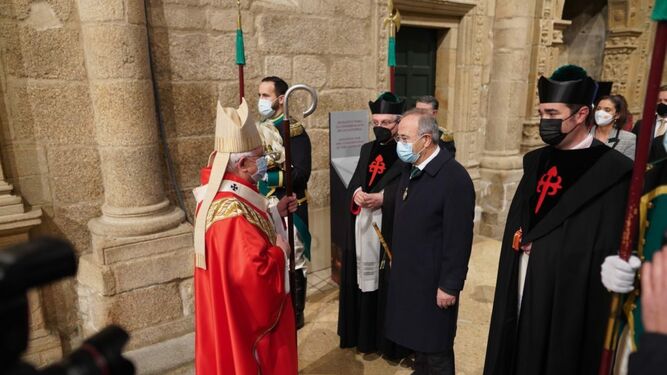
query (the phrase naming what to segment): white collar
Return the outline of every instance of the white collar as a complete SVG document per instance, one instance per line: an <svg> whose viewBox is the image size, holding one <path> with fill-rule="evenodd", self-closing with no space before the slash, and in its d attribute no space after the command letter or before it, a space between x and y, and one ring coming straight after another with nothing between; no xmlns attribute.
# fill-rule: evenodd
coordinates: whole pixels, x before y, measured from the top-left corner
<svg viewBox="0 0 667 375"><path fill-rule="evenodd" d="M435 150L428 158L418 165L415 166L420 170L424 170L428 163L436 157L440 151L440 148L438 144L436 144L436 146Z"/></svg>
<svg viewBox="0 0 667 375"><path fill-rule="evenodd" d="M594 137L590 132L589 132L584 140L583 140L578 144L564 150L575 150L588 148L592 145Z"/></svg>

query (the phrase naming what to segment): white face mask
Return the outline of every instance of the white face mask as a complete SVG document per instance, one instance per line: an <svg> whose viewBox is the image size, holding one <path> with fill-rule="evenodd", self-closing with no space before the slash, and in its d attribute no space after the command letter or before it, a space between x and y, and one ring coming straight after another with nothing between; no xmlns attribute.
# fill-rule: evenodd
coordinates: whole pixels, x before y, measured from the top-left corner
<svg viewBox="0 0 667 375"><path fill-rule="evenodd" d="M603 110L599 110L595 112L595 121L598 126L605 126L610 125L613 121L614 120L613 115Z"/></svg>
<svg viewBox="0 0 667 375"><path fill-rule="evenodd" d="M269 100L270 99L261 98L258 102L258 110L260 115L265 118L269 118L275 114L275 110L273 108L273 101Z"/></svg>

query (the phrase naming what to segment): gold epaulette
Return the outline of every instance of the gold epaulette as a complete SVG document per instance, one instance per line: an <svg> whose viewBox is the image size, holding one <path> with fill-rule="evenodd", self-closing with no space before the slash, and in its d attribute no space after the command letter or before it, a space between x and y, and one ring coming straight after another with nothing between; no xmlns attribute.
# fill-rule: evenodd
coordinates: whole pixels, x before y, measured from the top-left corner
<svg viewBox="0 0 667 375"><path fill-rule="evenodd" d="M242 216L250 223L258 228L265 233L267 237L272 244L276 244L276 235L275 230L271 222L254 209L236 198L224 198L214 201L211 205L206 218L206 229L208 230L211 225L218 221L235 217Z"/></svg>
<svg viewBox="0 0 667 375"><path fill-rule="evenodd" d="M305 132L305 129L301 122L293 122L295 123L290 122L290 137L295 137L301 135Z"/></svg>
<svg viewBox="0 0 667 375"><path fill-rule="evenodd" d="M444 142L453 142L454 140L454 134L446 129L441 127L439 127L439 131L440 130L442 134L441 133L440 139Z"/></svg>

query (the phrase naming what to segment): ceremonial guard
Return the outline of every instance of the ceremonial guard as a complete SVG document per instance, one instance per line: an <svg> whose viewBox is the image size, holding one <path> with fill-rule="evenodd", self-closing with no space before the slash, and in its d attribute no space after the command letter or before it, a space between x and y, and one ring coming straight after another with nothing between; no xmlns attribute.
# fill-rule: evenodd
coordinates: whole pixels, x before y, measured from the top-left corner
<svg viewBox="0 0 667 375"><path fill-rule="evenodd" d="M635 278L642 261L651 262L656 252L660 250L666 240L667 228L667 160L662 160L650 165L645 175L644 188L644 193L640 201L639 212L639 238L636 255L632 255L628 261L623 260L617 255L608 256L602 266L602 282L607 289L613 292L627 294L622 309L624 316L619 330L618 345L615 351L617 355L615 362L615 373L620 374L627 372L628 362L628 356L639 349L644 342L667 342L665 338L652 332L645 332L642 316L641 291L634 286L638 285ZM635 362L635 366L648 365ZM659 144L663 149L667 145Z"/></svg>
<svg viewBox="0 0 667 375"><path fill-rule="evenodd" d="M372 115L372 128L376 139L362 146L358 163L348 187L349 218L346 245L343 251L342 258L339 304L338 332L341 348L356 347L360 352L367 353L379 352L388 358L395 359L401 358L409 353L406 349L397 346L384 337L384 311L386 296L387 276L390 266L386 255L382 250L380 240L372 225L377 224L386 242L391 246L393 227L395 199L402 163L397 157L395 137L400 117L404 110L404 102L390 93L384 93L374 102L368 102Z"/></svg>
<svg viewBox="0 0 667 375"><path fill-rule="evenodd" d="M297 355L294 314L289 294L288 271L288 258L289 250L282 217L296 210L296 197L269 200L257 192L256 183L267 171L261 139L254 122L248 114L247 104L244 99L238 109L217 107L215 149L201 174L202 186L194 190L198 206L195 228L195 370L199 375L253 374L297 374Z"/></svg>
<svg viewBox="0 0 667 375"><path fill-rule="evenodd" d="M304 312L306 299L307 279L307 263L310 259L311 239L308 222L307 185L311 172L311 144L310 139L304 127L300 122L290 119L290 130L293 190L298 200L298 209L293 217L295 230L295 299L297 328L304 327ZM285 158L283 143L282 125L284 118L284 101L288 86L286 82L278 77L271 76L263 79L260 83L258 109L262 120L258 126L263 142L268 161L268 171L265 178L259 182L259 191L266 196L282 198L285 194L284 164Z"/></svg>
<svg viewBox="0 0 667 375"><path fill-rule="evenodd" d="M593 138L587 126L597 85L581 67L567 66L557 69L550 78L542 77L538 80L540 124L540 137L548 145L528 153L523 158L523 174L510 207L503 239L484 370L485 375L582 374L596 374L600 363L610 295L600 281L600 268L605 257L618 251L632 164L631 160Z"/></svg>

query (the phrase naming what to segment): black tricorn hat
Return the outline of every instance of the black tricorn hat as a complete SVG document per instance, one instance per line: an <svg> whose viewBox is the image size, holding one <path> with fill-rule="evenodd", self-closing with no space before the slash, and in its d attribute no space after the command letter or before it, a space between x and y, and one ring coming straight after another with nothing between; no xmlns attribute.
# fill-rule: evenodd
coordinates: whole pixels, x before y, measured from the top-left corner
<svg viewBox="0 0 667 375"><path fill-rule="evenodd" d="M369 107L372 114L390 114L401 115L404 111L405 105L405 101L400 99L392 93L388 92L384 92L377 98L375 102L369 101Z"/></svg>
<svg viewBox="0 0 667 375"><path fill-rule="evenodd" d="M547 78L543 76L538 80L538 88L540 103L564 103L569 104L592 105L597 89L597 83L591 78L587 74L583 68L573 65L566 65L557 69L551 77Z"/></svg>
<svg viewBox="0 0 667 375"><path fill-rule="evenodd" d="M602 97L609 96L611 93L613 82L611 81L597 81L598 86L597 93L596 92L594 103L597 103Z"/></svg>

